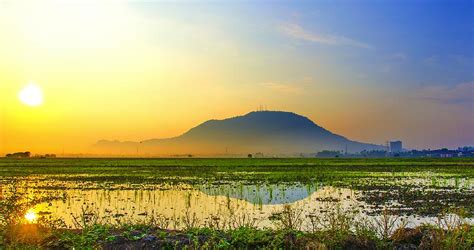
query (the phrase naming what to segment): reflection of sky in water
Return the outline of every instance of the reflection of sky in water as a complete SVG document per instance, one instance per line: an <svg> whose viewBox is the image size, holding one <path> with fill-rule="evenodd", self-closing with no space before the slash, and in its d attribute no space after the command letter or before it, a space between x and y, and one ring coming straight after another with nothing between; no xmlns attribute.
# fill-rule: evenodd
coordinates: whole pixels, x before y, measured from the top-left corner
<svg viewBox="0 0 474 250"><path fill-rule="evenodd" d="M217 189L207 189L214 194L207 194L199 189L195 189L185 185L169 189L151 190L105 190L101 189L89 190L82 190L76 189L66 190L66 199L43 203L35 206L35 211L40 211L54 218L61 218L69 226L74 226L74 219L84 212L98 214L102 223L118 223L126 221L143 221L161 216L168 218L182 218L188 214L195 214L196 218L203 224L212 217L227 218L232 216L237 217L245 215L259 221L259 227L272 227L272 222L268 219L274 213L282 210L285 204L291 204L308 213L318 213L326 209L330 202L322 201L328 198L335 199L344 207L356 207L355 193L349 189L338 189L330 187L322 187L316 191L314 187L306 187L302 185L265 187L247 186ZM237 197L233 197L232 192L236 192ZM222 190L224 195L219 194ZM256 200L261 202L252 202Z"/></svg>
<svg viewBox="0 0 474 250"><path fill-rule="evenodd" d="M32 201L34 197L44 199L49 196L54 199L31 207L24 219L28 221L34 221L41 217L51 217L55 219L63 219L67 226L73 227L74 217L79 217L84 211L97 214L101 218L100 223L138 222L161 216L175 220L181 218L187 214L194 214L203 226L212 217L218 217L222 218L245 215L259 221L258 227L271 227L272 223L268 218L275 212L282 211L284 204L289 204L304 211L304 216L313 215L324 215L336 204L346 209L360 209L359 215L367 217L364 211L370 211L373 207L360 200L362 192L346 188L337 188L316 183L309 185L297 183L251 185L247 183L235 182L219 183L218 185L206 184L195 185L166 183L157 185L153 184L112 184L105 186L101 186L97 183L82 186L74 182L55 182L50 180L34 182L30 181L21 181L18 191L27 192L26 198ZM400 180L400 186L417 184L411 187L416 189L433 185L431 179ZM468 180L442 180L437 185L448 185L457 186L472 191L472 182ZM431 219L423 216L419 221L419 217L412 220L418 225ZM383 193L381 190L373 189L370 192ZM4 188L2 194L6 194L8 188ZM388 181L379 179L382 183Z"/></svg>
<svg viewBox="0 0 474 250"><path fill-rule="evenodd" d="M287 185L279 184L257 185L229 184L225 184L221 185L203 185L196 188L209 195L217 196L217 195L240 199L255 204L281 204L292 203L306 198L316 191L317 186L313 185L289 184Z"/></svg>

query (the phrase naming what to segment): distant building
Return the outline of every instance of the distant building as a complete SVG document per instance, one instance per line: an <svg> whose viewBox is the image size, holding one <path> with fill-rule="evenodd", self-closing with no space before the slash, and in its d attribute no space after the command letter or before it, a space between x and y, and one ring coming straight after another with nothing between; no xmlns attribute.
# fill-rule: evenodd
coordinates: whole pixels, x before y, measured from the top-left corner
<svg viewBox="0 0 474 250"><path fill-rule="evenodd" d="M390 153L398 153L402 152L402 142L400 141L390 141L389 144L389 149Z"/></svg>
<svg viewBox="0 0 474 250"><path fill-rule="evenodd" d="M440 154L440 158L450 158L454 156L453 154L447 153L445 154Z"/></svg>

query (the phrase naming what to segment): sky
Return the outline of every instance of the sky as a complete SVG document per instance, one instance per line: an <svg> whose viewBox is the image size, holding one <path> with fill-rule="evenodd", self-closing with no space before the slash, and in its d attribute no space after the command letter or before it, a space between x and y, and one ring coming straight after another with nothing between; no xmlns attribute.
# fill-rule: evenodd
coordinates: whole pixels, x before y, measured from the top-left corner
<svg viewBox="0 0 474 250"><path fill-rule="evenodd" d="M290 111L306 116L322 127L353 140L382 144L389 140L402 140L405 148L451 148L474 144L474 3L470 1L245 1L66 1L0 0L0 153L29 150L35 153L87 153L90 146L100 139L137 141L176 136L209 119L222 119L255 111L261 104L270 110ZM21 101L18 93L30 83L34 83L43 92L43 103L32 108Z"/></svg>

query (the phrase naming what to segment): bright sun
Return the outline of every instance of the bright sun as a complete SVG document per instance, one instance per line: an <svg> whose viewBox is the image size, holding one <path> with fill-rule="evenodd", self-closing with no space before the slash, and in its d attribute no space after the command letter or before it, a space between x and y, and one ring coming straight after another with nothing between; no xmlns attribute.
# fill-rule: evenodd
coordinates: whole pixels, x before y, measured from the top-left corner
<svg viewBox="0 0 474 250"><path fill-rule="evenodd" d="M29 209L24 216L24 218L25 218L27 222L32 223L36 222L37 218L38 218L37 214L33 209Z"/></svg>
<svg viewBox="0 0 474 250"><path fill-rule="evenodd" d="M32 82L31 82L23 88L19 93L18 96L20 101L25 104L33 107L41 105L43 102L43 94L41 89L39 86Z"/></svg>

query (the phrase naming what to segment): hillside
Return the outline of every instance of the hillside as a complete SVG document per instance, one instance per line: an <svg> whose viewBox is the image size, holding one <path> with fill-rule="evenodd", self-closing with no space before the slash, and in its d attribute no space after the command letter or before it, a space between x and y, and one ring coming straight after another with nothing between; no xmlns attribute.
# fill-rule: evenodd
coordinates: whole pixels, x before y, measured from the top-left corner
<svg viewBox="0 0 474 250"><path fill-rule="evenodd" d="M235 117L222 120L209 120L195 127L178 137L162 139L153 139L137 142L100 141L93 147L101 153L124 154L144 153L161 155L172 154L202 154L206 155L243 154L260 152L264 154L282 154L287 155L303 153L313 153L323 150L339 150L351 152L358 152L364 150L382 149L382 146L353 141L322 128L306 117L291 112L273 111L258 111Z"/></svg>

